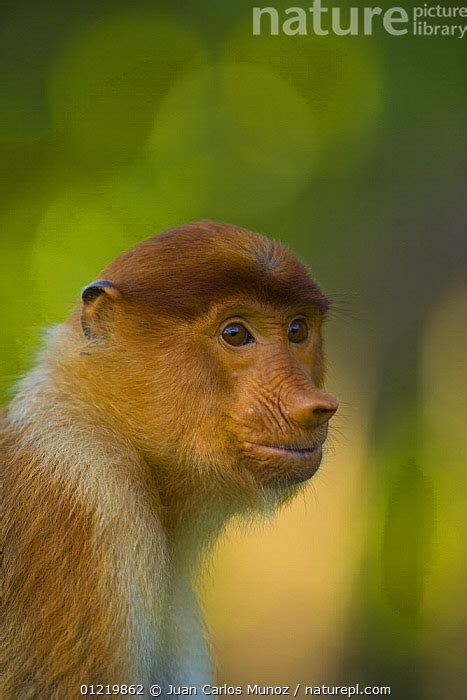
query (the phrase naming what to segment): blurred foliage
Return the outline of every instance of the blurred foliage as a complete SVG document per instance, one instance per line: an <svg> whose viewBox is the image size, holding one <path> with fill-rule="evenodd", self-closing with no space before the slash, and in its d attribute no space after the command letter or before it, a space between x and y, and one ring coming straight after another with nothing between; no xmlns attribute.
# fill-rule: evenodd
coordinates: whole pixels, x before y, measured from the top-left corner
<svg viewBox="0 0 467 700"><path fill-rule="evenodd" d="M220 598L206 598L220 651L220 677L237 683L248 655L253 665L247 682L310 682L312 671L322 682L359 680L391 685L403 698L461 696L467 681L460 646L465 643L467 629L465 537L467 533L465 451L465 315L467 295L465 288L465 44L457 39L392 37L380 31L369 37L253 37L251 29L251 3L245 0L123 1L40 2L2 2L0 29L0 194L1 392L6 403L15 379L30 366L43 326L60 321L71 309L81 290L117 252L168 226L199 218L219 218L264 231L287 242L305 259L337 302L329 343L330 380L343 399L343 443L334 443L335 456L309 488L308 511L292 510L250 550L238 540L219 557ZM225 607L233 598L243 611L236 628ZM270 573L274 585L266 595L262 578ZM284 561L296 564L294 581Z"/></svg>

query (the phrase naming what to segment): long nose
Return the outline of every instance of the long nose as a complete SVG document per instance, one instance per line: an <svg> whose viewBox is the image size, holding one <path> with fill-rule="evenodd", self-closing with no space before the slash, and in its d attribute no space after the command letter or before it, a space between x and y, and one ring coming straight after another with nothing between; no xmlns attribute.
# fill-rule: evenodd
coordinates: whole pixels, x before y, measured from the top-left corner
<svg viewBox="0 0 467 700"><path fill-rule="evenodd" d="M288 398L287 412L291 421L292 421L301 427L308 428L316 427L328 421L338 409L339 401L333 396L314 387L309 390L298 392Z"/></svg>

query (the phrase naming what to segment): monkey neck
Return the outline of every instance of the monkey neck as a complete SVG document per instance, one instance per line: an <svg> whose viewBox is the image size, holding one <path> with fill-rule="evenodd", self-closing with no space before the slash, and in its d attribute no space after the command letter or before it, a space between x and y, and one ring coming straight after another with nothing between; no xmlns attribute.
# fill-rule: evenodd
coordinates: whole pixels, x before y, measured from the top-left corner
<svg viewBox="0 0 467 700"><path fill-rule="evenodd" d="M226 525L236 513L233 507L229 509L225 502L213 489L209 490L198 484L193 486L193 493L189 496L182 494L175 496L162 490L161 497L162 506L161 511L161 518L170 543L170 550L174 561L179 565L188 567L192 572L196 572L200 564L210 553Z"/></svg>

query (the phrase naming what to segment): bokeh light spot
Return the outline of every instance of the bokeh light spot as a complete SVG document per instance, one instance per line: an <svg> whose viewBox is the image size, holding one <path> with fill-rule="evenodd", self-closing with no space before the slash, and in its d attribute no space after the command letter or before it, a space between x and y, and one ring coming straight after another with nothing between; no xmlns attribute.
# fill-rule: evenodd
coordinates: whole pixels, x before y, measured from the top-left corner
<svg viewBox="0 0 467 700"><path fill-rule="evenodd" d="M260 66L266 66L288 81L306 99L311 111L315 130L315 143L321 169L340 169L357 154L366 154L368 147L373 141L370 128L376 124L383 105L384 76L380 57L373 44L360 37L340 37L330 34L324 39L310 35L289 37L285 35L271 37L267 35L253 36L250 21L238 24L224 44L225 55L234 60L250 62Z"/></svg>
<svg viewBox="0 0 467 700"><path fill-rule="evenodd" d="M47 321L61 321L79 298L81 288L98 276L99 271L126 246L125 232L121 224L84 195L76 191L70 191L61 194L53 201L45 212L37 228L35 240L31 250L31 263L32 273Z"/></svg>
<svg viewBox="0 0 467 700"><path fill-rule="evenodd" d="M83 32L78 33L55 64L50 77L50 99L57 126L74 143L84 147L130 154L144 141L152 123L154 109L181 71L204 61L204 51L197 39L176 19L150 12L134 12L100 20Z"/></svg>
<svg viewBox="0 0 467 700"><path fill-rule="evenodd" d="M177 82L159 108L148 143L148 149L157 172L162 174L165 170L178 168L186 188L198 190L202 180L206 210L210 216L245 217L263 211L270 211L293 200L306 182L313 168L314 134L312 115L306 100L290 83L266 66L241 63L224 63L193 72Z"/></svg>

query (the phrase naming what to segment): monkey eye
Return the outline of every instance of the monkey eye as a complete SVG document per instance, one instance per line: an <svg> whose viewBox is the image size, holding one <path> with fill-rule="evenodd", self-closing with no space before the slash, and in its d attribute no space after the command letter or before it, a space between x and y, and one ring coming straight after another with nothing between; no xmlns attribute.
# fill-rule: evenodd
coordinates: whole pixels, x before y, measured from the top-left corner
<svg viewBox="0 0 467 700"><path fill-rule="evenodd" d="M302 319L294 319L290 324L288 328L288 337L291 342L295 343L299 343L303 342L308 338L309 332L308 326L306 322Z"/></svg>
<svg viewBox="0 0 467 700"><path fill-rule="evenodd" d="M226 326L222 332L222 337L225 342L234 347L239 347L254 342L254 338L242 324L238 323L231 323Z"/></svg>

